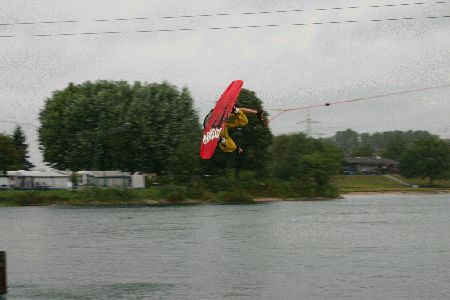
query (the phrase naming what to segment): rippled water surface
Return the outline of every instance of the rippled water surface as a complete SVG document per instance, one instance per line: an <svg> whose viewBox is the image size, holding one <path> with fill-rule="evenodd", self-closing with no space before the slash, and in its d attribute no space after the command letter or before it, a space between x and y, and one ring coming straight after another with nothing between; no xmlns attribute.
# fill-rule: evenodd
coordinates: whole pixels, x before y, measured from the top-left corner
<svg viewBox="0 0 450 300"><path fill-rule="evenodd" d="M124 208L83 208L27 207L0 208L0 249L8 252L9 293L4 299L220 299L320 299L329 298L412 299L448 299L450 294L450 195L366 195L349 197L341 200L317 202L281 202L253 205L220 205Z"/></svg>

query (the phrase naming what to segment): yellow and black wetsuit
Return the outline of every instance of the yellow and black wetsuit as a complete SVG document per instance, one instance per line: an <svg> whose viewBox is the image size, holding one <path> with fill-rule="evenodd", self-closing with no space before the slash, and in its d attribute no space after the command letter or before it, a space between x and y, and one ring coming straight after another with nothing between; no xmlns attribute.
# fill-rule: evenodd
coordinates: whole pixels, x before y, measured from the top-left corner
<svg viewBox="0 0 450 300"><path fill-rule="evenodd" d="M237 147L234 141L230 137L228 132L228 128L233 128L246 126L248 124L248 120L246 116L242 111L243 110L239 110L239 112L230 116L221 134L221 135L225 140L225 142L220 142L219 145L220 149L225 152L231 152L236 151Z"/></svg>

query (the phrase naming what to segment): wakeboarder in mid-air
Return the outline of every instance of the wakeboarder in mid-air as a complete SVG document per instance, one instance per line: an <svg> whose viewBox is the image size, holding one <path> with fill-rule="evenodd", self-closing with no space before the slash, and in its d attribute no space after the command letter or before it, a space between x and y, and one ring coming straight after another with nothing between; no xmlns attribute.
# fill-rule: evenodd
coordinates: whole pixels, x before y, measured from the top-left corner
<svg viewBox="0 0 450 300"><path fill-rule="evenodd" d="M255 114L266 126L268 122L265 117L264 112L260 109L239 108L235 106L239 93L243 84L243 80L237 80L232 82L219 99L215 106L205 118L203 125L204 125L204 129L202 141L200 149L200 157L203 159L210 159L214 153L216 146L219 145L219 148L224 152L232 152L237 150L238 155L242 153L243 149L235 143L229 134L228 129L231 128L243 127L248 124L248 120L246 114Z"/></svg>
<svg viewBox="0 0 450 300"><path fill-rule="evenodd" d="M249 113L257 115L258 119L267 124L263 111L259 109L255 110L246 108L238 108L234 106L232 110L232 114L228 119L224 128L220 135L219 144L219 148L224 152L232 152L236 150L239 155L245 150L238 145L237 145L229 135L228 130L230 128L245 127L248 123L248 119L246 115Z"/></svg>

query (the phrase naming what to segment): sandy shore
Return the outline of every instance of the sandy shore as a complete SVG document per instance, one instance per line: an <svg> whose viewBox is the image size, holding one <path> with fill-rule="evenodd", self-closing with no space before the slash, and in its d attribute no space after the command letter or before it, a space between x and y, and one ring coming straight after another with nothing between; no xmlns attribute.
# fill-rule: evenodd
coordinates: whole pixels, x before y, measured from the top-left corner
<svg viewBox="0 0 450 300"><path fill-rule="evenodd" d="M363 195L384 194L445 194L450 193L450 189L443 189L438 190L434 189L435 190L414 190L394 191L361 191L349 192L345 192L341 194L342 196L349 195Z"/></svg>
<svg viewBox="0 0 450 300"><path fill-rule="evenodd" d="M408 190L392 191L388 190L380 191L365 191L345 192L341 193L340 197L336 198L304 198L300 199L296 198L275 198L271 197L265 198L258 198L254 199L255 202L260 203L286 201L323 201L328 200L341 199L346 196L357 195L365 195L388 194L450 194L450 189L435 189L427 190L421 189L419 190Z"/></svg>

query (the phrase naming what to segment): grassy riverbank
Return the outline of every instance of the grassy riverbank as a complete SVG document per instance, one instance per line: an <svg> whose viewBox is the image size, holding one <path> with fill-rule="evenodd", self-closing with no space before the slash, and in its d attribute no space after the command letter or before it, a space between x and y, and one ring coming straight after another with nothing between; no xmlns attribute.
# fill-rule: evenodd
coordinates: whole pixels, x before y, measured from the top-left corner
<svg viewBox="0 0 450 300"><path fill-rule="evenodd" d="M306 184L296 181L283 181L272 179L259 180L248 178L242 178L238 181L227 178L217 177L194 182L185 185L165 184L144 189L88 188L74 191L68 190L26 191L14 190L0 191L0 206L60 205L116 206L127 205L143 206L148 205L191 204L198 204L215 203L219 204L238 203L255 203L280 200L324 200L337 198L340 194L355 193L385 193L420 192L429 193L450 192L450 181L436 181L436 188L422 187L426 185L426 181L422 180L407 181L407 179L397 176L398 179L403 180L412 185L420 185L416 188L402 184L384 176L363 175L359 176L335 176L332 180L333 186L322 188L310 184Z"/></svg>
<svg viewBox="0 0 450 300"><path fill-rule="evenodd" d="M16 190L0 191L0 206L55 205L152 205L217 203L221 204L236 203L255 203L280 199L294 199L299 200L308 199L331 199L339 196L337 190L331 187L321 188L310 185L306 186L299 182L288 182L271 179L267 180L259 180L242 178L238 181L227 178L217 177L194 182L184 185L166 184L143 189L86 188L74 191L70 190L24 191Z"/></svg>

